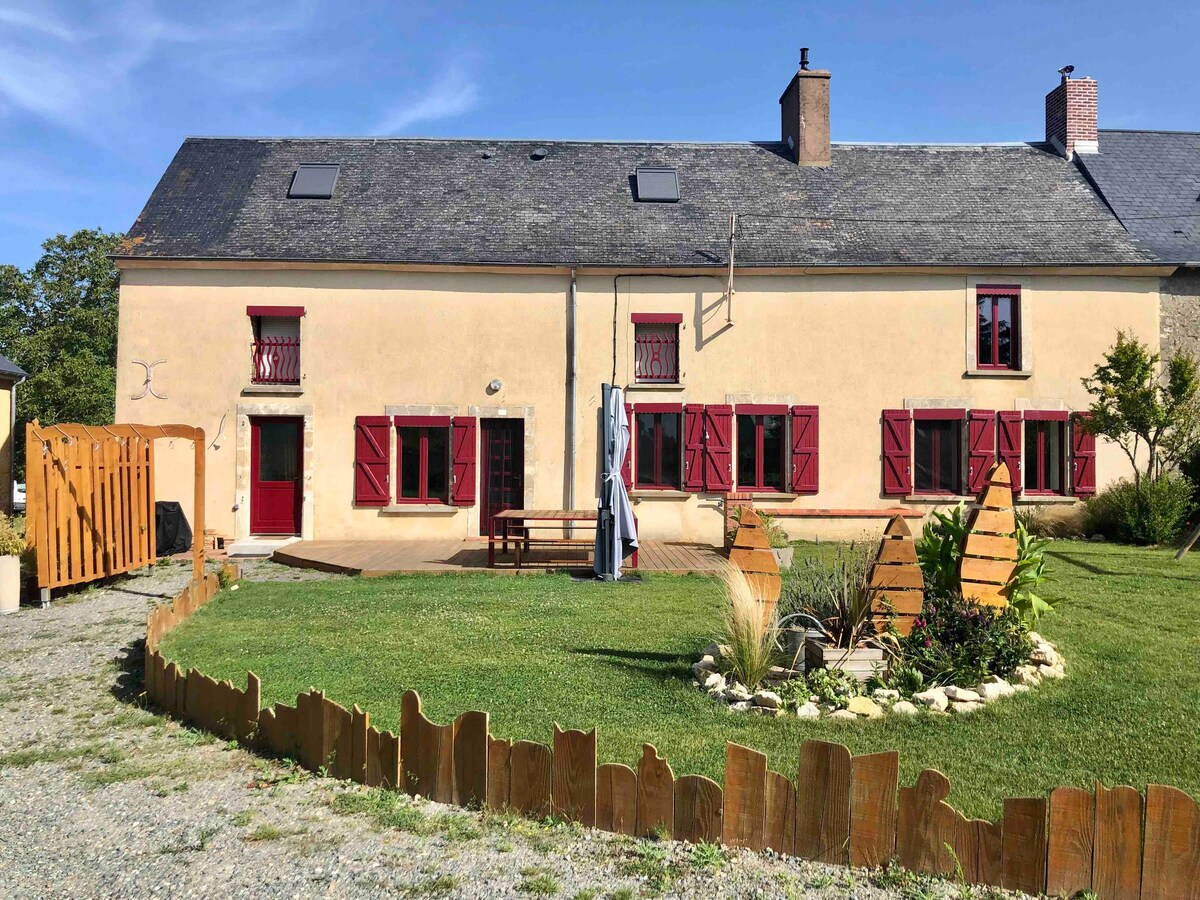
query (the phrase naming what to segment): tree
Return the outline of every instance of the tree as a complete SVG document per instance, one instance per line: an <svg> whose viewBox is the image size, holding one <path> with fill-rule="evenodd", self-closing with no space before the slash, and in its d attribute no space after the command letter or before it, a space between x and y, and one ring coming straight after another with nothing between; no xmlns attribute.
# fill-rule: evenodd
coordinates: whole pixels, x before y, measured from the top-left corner
<svg viewBox="0 0 1200 900"><path fill-rule="evenodd" d="M1159 356L1130 334L1120 331L1116 343L1105 353L1103 365L1096 365L1093 376L1082 379L1083 385L1094 398L1090 408L1091 417L1086 426L1091 433L1104 437L1120 446L1129 459L1134 471L1134 481L1140 492L1142 479L1154 480L1179 466L1200 443L1200 377L1196 360L1184 354L1174 354L1163 367ZM1143 454L1143 471L1137 458Z"/></svg>
<svg viewBox="0 0 1200 900"><path fill-rule="evenodd" d="M30 374L17 391L17 412L14 439L14 473L20 478L24 470L24 425L35 418L47 424L74 422L89 424L111 423L114 416L119 274L109 255L116 250L122 236L98 230L81 230L68 237L60 234L45 241L41 258L25 273L12 266L0 266L0 351Z"/></svg>

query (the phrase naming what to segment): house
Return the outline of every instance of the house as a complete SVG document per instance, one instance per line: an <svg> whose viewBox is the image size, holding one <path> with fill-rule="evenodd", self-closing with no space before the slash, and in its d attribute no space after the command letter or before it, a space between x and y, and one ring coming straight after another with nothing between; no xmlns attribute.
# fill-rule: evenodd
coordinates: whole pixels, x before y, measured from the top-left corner
<svg viewBox="0 0 1200 900"><path fill-rule="evenodd" d="M1095 151L1079 157L1082 169L1125 227L1160 259L1179 267L1161 282L1161 345L1164 356L1180 350L1200 359L1200 132L1176 132L1099 129Z"/></svg>
<svg viewBox="0 0 1200 900"><path fill-rule="evenodd" d="M185 140L133 227L117 259L121 272L117 418L121 421L193 423L209 432L208 521L221 535L294 534L327 540L479 536L501 508L590 508L599 494L599 386L609 381L626 387L634 443L625 469L643 536L721 542L726 495L733 490L782 513L795 536L857 536L898 505L918 516L975 492L996 457L1016 474L1024 502L1074 503L1127 470L1123 454L1078 427L1089 400L1080 383L1123 327L1159 347L1159 281L1176 270L1129 233L1089 183L1077 160L1096 129L1095 81L1065 78L1047 96L1046 141L973 146L830 143L830 75L803 65L781 95L779 140L737 143L400 139L189 138ZM188 502L190 480L160 470L158 496ZM142 389L153 359L153 392Z"/></svg>
<svg viewBox="0 0 1200 900"><path fill-rule="evenodd" d="M13 455L14 449L13 432L16 415L16 386L27 377L27 373L5 356L0 355L0 511L10 515L13 511Z"/></svg>

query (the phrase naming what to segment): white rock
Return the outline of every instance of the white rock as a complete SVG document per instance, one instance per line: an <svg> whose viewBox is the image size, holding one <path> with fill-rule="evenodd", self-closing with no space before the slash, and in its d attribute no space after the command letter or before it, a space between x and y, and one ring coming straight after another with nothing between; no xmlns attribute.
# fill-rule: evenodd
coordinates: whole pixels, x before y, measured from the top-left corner
<svg viewBox="0 0 1200 900"><path fill-rule="evenodd" d="M900 700L891 706L891 711L896 714L903 715L914 715L918 713L917 707L911 702L904 700Z"/></svg>
<svg viewBox="0 0 1200 900"><path fill-rule="evenodd" d="M754 694L753 701L756 706L764 707L774 709L780 708L782 704L782 698L775 692L764 690L760 690Z"/></svg>
<svg viewBox="0 0 1200 900"><path fill-rule="evenodd" d="M724 676L718 673L712 673L707 676L702 683L704 689L711 693L722 693L726 690L727 686L726 680Z"/></svg>
<svg viewBox="0 0 1200 900"><path fill-rule="evenodd" d="M1007 681L1001 680L984 682L977 686L976 692L984 702L989 702L1009 696L1014 693L1013 687Z"/></svg>
<svg viewBox="0 0 1200 900"><path fill-rule="evenodd" d="M946 693L942 688L934 687L924 691L913 694L913 700L936 711L945 711L948 704L948 698Z"/></svg>
<svg viewBox="0 0 1200 900"><path fill-rule="evenodd" d="M1029 631L1027 636L1031 643L1035 646L1043 643L1047 643L1040 634L1034 631Z"/></svg>
<svg viewBox="0 0 1200 900"><path fill-rule="evenodd" d="M1065 670L1061 664L1055 665L1038 665L1038 671L1042 678L1058 679L1065 678Z"/></svg>
<svg viewBox="0 0 1200 900"><path fill-rule="evenodd" d="M797 717L805 719L819 718L820 714L820 709L814 702L808 702L798 707L796 713Z"/></svg>
<svg viewBox="0 0 1200 900"><path fill-rule="evenodd" d="M1017 667L1014 671L1013 676L1014 682L1018 685L1029 687L1037 686L1042 679L1037 667L1032 665L1023 665Z"/></svg>
<svg viewBox="0 0 1200 900"><path fill-rule="evenodd" d="M1036 665L1040 665L1055 666L1060 660L1059 655L1055 649L1047 644L1041 644L1036 647L1030 657L1030 662Z"/></svg>
<svg viewBox="0 0 1200 900"><path fill-rule="evenodd" d="M716 664L711 662L705 663L703 660L692 665L691 669L693 676L702 681L707 675L717 672ZM704 657L709 660L712 658Z"/></svg>
<svg viewBox="0 0 1200 900"><path fill-rule="evenodd" d="M833 720L846 721L855 721L859 718L855 714L846 709L837 709L829 714L828 718Z"/></svg>
<svg viewBox="0 0 1200 900"><path fill-rule="evenodd" d="M715 642L711 642L702 652L702 656L708 656L715 659L720 657L722 655L720 645Z"/></svg>
<svg viewBox="0 0 1200 900"><path fill-rule="evenodd" d="M735 702L730 704L729 709L733 711L743 712L751 709L752 705L748 699L744 701Z"/></svg>
<svg viewBox="0 0 1200 900"><path fill-rule="evenodd" d="M755 705L750 708L749 712L757 715L771 717L778 717L783 715L783 709Z"/></svg>
<svg viewBox="0 0 1200 900"><path fill-rule="evenodd" d="M745 689L742 685L736 683L724 692L725 699L731 703L750 702L752 697L751 693Z"/></svg>
<svg viewBox="0 0 1200 900"><path fill-rule="evenodd" d="M960 701L956 701L949 704L949 711L955 714L968 714L980 708L982 704L978 702Z"/></svg>
<svg viewBox="0 0 1200 900"><path fill-rule="evenodd" d="M847 705L847 709L856 715L868 718L880 718L883 714L883 710L872 700L866 697L859 696L849 698Z"/></svg>
<svg viewBox="0 0 1200 900"><path fill-rule="evenodd" d="M876 701L889 702L894 702L900 699L900 692L894 689L878 688L873 691L872 696Z"/></svg>
<svg viewBox="0 0 1200 900"><path fill-rule="evenodd" d="M982 699L976 691L956 686L950 686L943 689L947 699L953 702L978 702Z"/></svg>

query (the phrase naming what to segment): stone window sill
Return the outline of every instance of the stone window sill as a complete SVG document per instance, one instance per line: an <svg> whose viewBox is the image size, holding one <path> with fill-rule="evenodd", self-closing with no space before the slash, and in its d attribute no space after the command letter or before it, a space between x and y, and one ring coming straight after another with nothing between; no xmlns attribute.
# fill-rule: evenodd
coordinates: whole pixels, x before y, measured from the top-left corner
<svg viewBox="0 0 1200 900"><path fill-rule="evenodd" d="M956 502L970 500L971 496L952 494L909 494L903 499L908 502L921 503L935 503Z"/></svg>
<svg viewBox="0 0 1200 900"><path fill-rule="evenodd" d="M304 393L302 385L280 384L252 384L242 389L241 394L245 396L264 395L300 396Z"/></svg>
<svg viewBox="0 0 1200 900"><path fill-rule="evenodd" d="M444 504L417 504L394 504L381 508L380 513L384 515L451 515L459 511L460 507Z"/></svg>
<svg viewBox="0 0 1200 900"><path fill-rule="evenodd" d="M689 492L670 489L636 489L628 492L629 498L638 500L645 499L665 499L684 500L694 495Z"/></svg>
<svg viewBox="0 0 1200 900"><path fill-rule="evenodd" d="M675 392L681 392L685 390L686 385L682 383L631 383L626 386L626 393L643 391L650 392L656 391Z"/></svg>
<svg viewBox="0 0 1200 900"><path fill-rule="evenodd" d="M1066 495L1023 495L1014 498L1016 504L1025 506L1048 505L1068 505L1082 502L1082 498Z"/></svg>
<svg viewBox="0 0 1200 900"><path fill-rule="evenodd" d="M1027 379L1033 376L1033 370L988 369L972 369L964 372L964 378L990 378Z"/></svg>
<svg viewBox="0 0 1200 900"><path fill-rule="evenodd" d="M797 499L800 495L796 493L786 492L762 491L748 491L744 489L738 488L735 493L748 495L751 500L772 500L789 501Z"/></svg>

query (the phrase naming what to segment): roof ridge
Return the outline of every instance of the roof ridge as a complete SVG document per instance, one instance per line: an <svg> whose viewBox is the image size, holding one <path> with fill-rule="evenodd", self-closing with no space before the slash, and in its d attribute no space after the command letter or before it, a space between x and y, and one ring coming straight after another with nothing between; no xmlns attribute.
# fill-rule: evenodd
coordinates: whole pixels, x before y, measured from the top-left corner
<svg viewBox="0 0 1200 900"><path fill-rule="evenodd" d="M266 136L240 135L186 135L185 141L239 141L268 143L299 142L417 143L442 143L520 145L524 146L541 144L650 146L663 145L701 147L751 147L774 148L784 146L782 141L747 140L743 141L700 141L665 139L655 140L454 137L406 136ZM962 149L1040 147L1047 146L1046 141L949 142L927 141L899 142L849 140L845 141L831 141L832 146L853 147L907 148L924 148L928 147Z"/></svg>
<svg viewBox="0 0 1200 900"><path fill-rule="evenodd" d="M1165 129L1146 129L1124 128L1101 128L1097 130L1102 134L1107 133L1157 134L1182 135L1195 136L1200 136L1200 131Z"/></svg>

